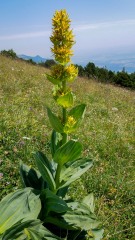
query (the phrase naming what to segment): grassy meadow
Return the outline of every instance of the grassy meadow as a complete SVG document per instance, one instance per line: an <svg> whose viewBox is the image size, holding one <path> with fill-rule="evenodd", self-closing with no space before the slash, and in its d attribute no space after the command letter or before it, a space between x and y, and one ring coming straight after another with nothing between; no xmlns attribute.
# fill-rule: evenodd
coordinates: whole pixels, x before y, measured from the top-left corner
<svg viewBox="0 0 135 240"><path fill-rule="evenodd" d="M82 78L78 78L73 85L74 92L77 96L75 104L82 103L87 103L87 109L84 120L79 129L72 137L78 139L83 145L83 155L86 156L92 155L94 160L94 166L79 181L72 185L70 192L72 197L82 198L87 193L94 192L96 203L96 212L99 218L102 222L105 230L104 236L104 240L125 240L129 239L133 240L135 235L135 196L134 192L135 182L135 170L134 166L135 150L135 92L122 88L110 85L103 84ZM0 198L21 186L19 174L19 165L20 159L29 165L34 165L33 152L37 150L41 150L49 155L49 142L51 131L51 127L48 120L46 110L46 106L50 106L54 113L58 111L57 107L52 97L52 85L46 79L45 74L48 70L42 67L32 65L20 60L13 60L0 55L0 189Z"/></svg>

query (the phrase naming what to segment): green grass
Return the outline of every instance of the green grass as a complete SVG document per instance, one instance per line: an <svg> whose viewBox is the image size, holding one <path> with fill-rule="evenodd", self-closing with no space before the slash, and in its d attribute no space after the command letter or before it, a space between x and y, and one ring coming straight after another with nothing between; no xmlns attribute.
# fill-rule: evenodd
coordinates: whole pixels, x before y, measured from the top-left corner
<svg viewBox="0 0 135 240"><path fill-rule="evenodd" d="M76 104L83 102L87 104L87 109L85 117L78 131L71 137L77 138L82 142L84 149L83 154L86 156L93 155L94 163L93 169L87 172L79 181L72 185L69 193L74 197L80 198L93 191L96 199L96 211L98 216L101 220L105 229L104 240L119 240L134 239L135 232L134 213L135 197L134 193L135 179L134 163L135 153L135 93L132 91L110 85L101 84L90 80L78 78L72 86L76 95ZM55 113L58 109L51 95L52 86L45 78L46 69L42 67L32 65L18 60L14 60L0 56L0 156L0 180L1 194L0 198L21 186L19 175L19 161L21 160L30 165L34 165L33 152L37 150L41 150L49 154L49 141L51 132L51 128L46 113L46 106L51 107Z"/></svg>

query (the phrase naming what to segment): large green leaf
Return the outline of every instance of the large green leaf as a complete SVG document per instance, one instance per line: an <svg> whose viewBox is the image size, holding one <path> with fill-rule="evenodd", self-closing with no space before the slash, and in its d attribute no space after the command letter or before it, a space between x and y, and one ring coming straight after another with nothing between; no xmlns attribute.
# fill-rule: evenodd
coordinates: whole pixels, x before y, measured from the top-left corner
<svg viewBox="0 0 135 240"><path fill-rule="evenodd" d="M82 201L83 203L87 205L92 213L94 213L95 204L94 203L94 197L93 193L91 193L85 197L84 198Z"/></svg>
<svg viewBox="0 0 135 240"><path fill-rule="evenodd" d="M62 166L63 165L68 162L71 161L77 160L76 159L80 156L82 149L82 145L78 142L71 140L69 141L65 144L63 145L55 152L54 157L54 161Z"/></svg>
<svg viewBox="0 0 135 240"><path fill-rule="evenodd" d="M54 193L49 190L50 189L45 189L44 191L43 189L41 196L41 200L42 198L44 202L45 200L45 215L48 215L49 212L62 213L66 212L68 209L69 211L69 209L65 201L58 196Z"/></svg>
<svg viewBox="0 0 135 240"><path fill-rule="evenodd" d="M31 187L38 190L41 190L44 184L44 183L43 179L41 175L38 171L31 167L27 166L27 165L22 163L21 161L20 163L20 173L23 185L25 186L23 187Z"/></svg>
<svg viewBox="0 0 135 240"><path fill-rule="evenodd" d="M72 107L74 99L73 97L73 93L71 92L69 92L64 95L57 98L57 102L59 105L64 107L65 108Z"/></svg>
<svg viewBox="0 0 135 240"><path fill-rule="evenodd" d="M68 206L73 209L70 211L68 211L62 216L65 221L70 225L74 226L75 228L79 229L79 228L87 231L92 229L97 228L100 223L101 222L97 221L96 216L92 213L90 209L86 204L78 202L74 202L72 203L68 203Z"/></svg>
<svg viewBox="0 0 135 240"><path fill-rule="evenodd" d="M41 202L39 198L39 195L36 195L33 189L29 188L26 188L22 190L17 190L16 192L8 194L7 196L3 198L3 199L0 203L0 234L4 233L5 231L14 225L14 224L23 219L28 220L36 219L38 216L41 209Z"/></svg>
<svg viewBox="0 0 135 240"><path fill-rule="evenodd" d="M81 104L71 109L68 115L70 116L74 116L73 117L77 122L81 120L84 116L85 111L86 107L86 105L85 104Z"/></svg>
<svg viewBox="0 0 135 240"><path fill-rule="evenodd" d="M38 167L38 169L40 172L45 182L47 182L49 189L53 191L56 189L56 185L52 174L49 169L47 165L46 167L46 164L39 154L37 154L36 156L35 154L35 159L37 167Z"/></svg>
<svg viewBox="0 0 135 240"><path fill-rule="evenodd" d="M47 111L50 122L53 128L56 132L63 133L63 126L58 117L53 113L52 112L48 107L47 110Z"/></svg>
<svg viewBox="0 0 135 240"><path fill-rule="evenodd" d="M38 150L35 154L35 158L38 159L40 159L44 165L48 168L51 173L53 174L53 168L51 162L46 156L45 154L39 151Z"/></svg>
<svg viewBox="0 0 135 240"><path fill-rule="evenodd" d="M69 185L68 186L59 188L57 192L57 195L61 197L62 198L64 198L66 195L68 191Z"/></svg>
<svg viewBox="0 0 135 240"><path fill-rule="evenodd" d="M94 236L91 238L89 239L94 240L101 240L103 237L104 230L102 229L92 229L91 231L93 235Z"/></svg>
<svg viewBox="0 0 135 240"><path fill-rule="evenodd" d="M4 240L12 240L16 239L21 240L61 240L63 239L58 237L52 233L46 228L41 224L40 220L30 220L32 221L19 222L9 229L4 233L1 239Z"/></svg>
<svg viewBox="0 0 135 240"><path fill-rule="evenodd" d="M44 223L50 223L55 225L61 228L71 230L83 230L88 231L97 228L100 223L101 222L97 221L96 216L92 213L87 205L83 203L77 202L73 202L71 203L67 203L67 204L70 209L66 213L59 215L51 215L46 217L44 221L46 222Z"/></svg>
<svg viewBox="0 0 135 240"><path fill-rule="evenodd" d="M47 79L52 83L55 85L59 85L61 81L61 80L55 78L48 74L46 74Z"/></svg>
<svg viewBox="0 0 135 240"><path fill-rule="evenodd" d="M68 162L71 164L67 167L63 166L60 177L61 186L62 188L67 186L69 185L76 180L83 174L91 167L92 167L93 163L91 159L79 159L73 162Z"/></svg>

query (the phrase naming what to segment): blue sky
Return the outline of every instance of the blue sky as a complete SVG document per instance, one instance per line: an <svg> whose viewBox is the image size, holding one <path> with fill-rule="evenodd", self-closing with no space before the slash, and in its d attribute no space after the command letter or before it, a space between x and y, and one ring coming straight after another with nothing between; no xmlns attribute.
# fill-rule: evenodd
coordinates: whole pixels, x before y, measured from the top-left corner
<svg viewBox="0 0 135 240"><path fill-rule="evenodd" d="M38 55L48 58L52 58L50 50L51 43L50 42L49 37L51 33L51 19L55 11L55 10L66 9L72 21L72 26L76 41L76 45L74 47L74 61L79 63L87 62L93 60L104 60L108 58L116 60L121 56L128 56L135 57L135 0L53 0L0 0L0 50L12 48L18 54L24 54L33 56Z"/></svg>

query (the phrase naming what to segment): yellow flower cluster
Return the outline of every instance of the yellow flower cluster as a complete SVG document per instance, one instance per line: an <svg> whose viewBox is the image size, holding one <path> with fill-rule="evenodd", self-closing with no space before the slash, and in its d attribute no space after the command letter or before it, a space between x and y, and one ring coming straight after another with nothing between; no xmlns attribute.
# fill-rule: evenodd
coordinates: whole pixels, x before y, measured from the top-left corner
<svg viewBox="0 0 135 240"><path fill-rule="evenodd" d="M69 133L74 131L75 130L74 127L76 123L76 121L73 116L68 116L67 122L66 123L64 127L64 132L68 134Z"/></svg>
<svg viewBox="0 0 135 240"><path fill-rule="evenodd" d="M72 64L71 64L65 67L65 78L70 82L74 81L75 77L76 78L78 74L78 68L76 67Z"/></svg>
<svg viewBox="0 0 135 240"><path fill-rule="evenodd" d="M52 66L51 71L51 76L53 76L53 77L62 81L62 80L64 76L64 66L60 64L55 64L57 65Z"/></svg>
<svg viewBox="0 0 135 240"><path fill-rule="evenodd" d="M69 65L64 67L64 66L60 64L58 64L54 65L51 69L51 76L53 76L53 77L62 81L62 80L66 80L70 82L73 82L76 77L77 77L78 73L78 68L76 67L72 64Z"/></svg>
<svg viewBox="0 0 135 240"><path fill-rule="evenodd" d="M51 42L53 43L53 47L51 49L52 53L53 52L55 59L55 60L64 65L71 61L71 59L70 59L73 54L73 52L71 49L74 43L75 43L73 34L71 29L70 28L70 22L71 22L67 13L66 10L59 10L61 11L56 11L52 20L52 26L53 26L52 30L52 35L50 38Z"/></svg>
<svg viewBox="0 0 135 240"><path fill-rule="evenodd" d="M72 117L74 116L69 116L68 118L67 125L70 127L74 126L76 122L76 120Z"/></svg>

